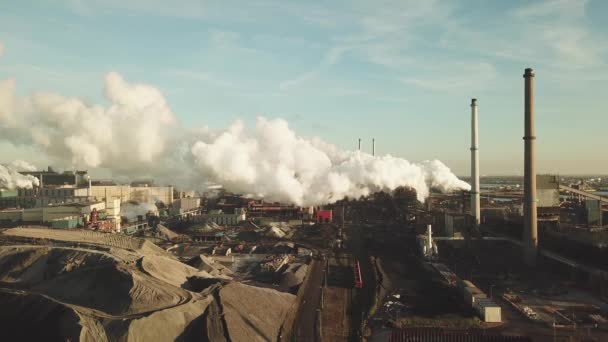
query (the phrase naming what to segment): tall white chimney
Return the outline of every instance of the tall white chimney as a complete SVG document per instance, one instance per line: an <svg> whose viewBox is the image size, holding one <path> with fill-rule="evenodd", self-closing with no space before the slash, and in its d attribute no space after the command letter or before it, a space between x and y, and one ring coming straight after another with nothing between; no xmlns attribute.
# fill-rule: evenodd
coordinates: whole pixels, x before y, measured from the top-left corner
<svg viewBox="0 0 608 342"><path fill-rule="evenodd" d="M477 100L472 98L471 105L471 180L472 184L471 195L471 214L474 218L476 226L480 224L480 196L479 173L478 132L478 113Z"/></svg>
<svg viewBox="0 0 608 342"><path fill-rule="evenodd" d="M431 253L432 251L433 246L432 241L432 227L429 223L427 226L427 246L426 246L428 251Z"/></svg>

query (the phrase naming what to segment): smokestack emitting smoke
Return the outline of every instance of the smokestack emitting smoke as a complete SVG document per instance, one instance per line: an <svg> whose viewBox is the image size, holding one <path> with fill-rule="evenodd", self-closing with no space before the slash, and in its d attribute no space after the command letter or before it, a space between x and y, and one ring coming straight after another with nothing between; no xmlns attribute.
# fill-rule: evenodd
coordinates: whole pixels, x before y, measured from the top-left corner
<svg viewBox="0 0 608 342"><path fill-rule="evenodd" d="M525 79L525 136L523 137L525 144L524 165L524 258L526 263L531 266L535 265L536 261L537 247L538 242L537 237L537 210L536 187L535 141L534 110L534 99L533 84L534 74L532 68L527 68L523 76Z"/></svg>
<svg viewBox="0 0 608 342"><path fill-rule="evenodd" d="M480 196L479 173L478 146L478 113L477 100L472 98L471 105L471 176L472 187L471 192L471 215L474 217L475 225L479 225L480 221Z"/></svg>
<svg viewBox="0 0 608 342"><path fill-rule="evenodd" d="M254 129L248 129L238 120L225 130L213 131L207 128L191 130L181 127L158 89L148 85L128 83L117 72L106 75L104 94L109 103L109 107L91 106L76 98L68 98L52 93L35 93L28 97L17 97L14 92L14 80L0 81L0 138L11 142L32 145L58 164L82 167L100 167L112 170L114 175L125 176L154 177L187 186L201 187L208 182L222 185L226 190L277 201L290 202L299 205L316 205L335 202L345 197L357 198L379 191L391 191L402 186L414 188L421 202L429 193L429 187L435 187L443 191L462 189L468 190L470 186L456 177L447 166L436 160L416 163L388 155L376 157L360 152L344 151L317 138L307 139L296 135L285 120L259 117Z"/></svg>

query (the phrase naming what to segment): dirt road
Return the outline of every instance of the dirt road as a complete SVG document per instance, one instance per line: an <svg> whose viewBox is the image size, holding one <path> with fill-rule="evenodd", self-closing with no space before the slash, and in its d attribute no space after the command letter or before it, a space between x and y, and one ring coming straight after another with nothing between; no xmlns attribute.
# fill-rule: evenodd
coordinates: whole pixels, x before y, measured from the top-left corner
<svg viewBox="0 0 608 342"><path fill-rule="evenodd" d="M305 286L294 326L293 333L295 341L311 342L318 341L318 335L316 327L317 317L317 310L320 306L321 292L321 288L323 277L323 261L319 260L313 260L310 265L309 274L304 285Z"/></svg>

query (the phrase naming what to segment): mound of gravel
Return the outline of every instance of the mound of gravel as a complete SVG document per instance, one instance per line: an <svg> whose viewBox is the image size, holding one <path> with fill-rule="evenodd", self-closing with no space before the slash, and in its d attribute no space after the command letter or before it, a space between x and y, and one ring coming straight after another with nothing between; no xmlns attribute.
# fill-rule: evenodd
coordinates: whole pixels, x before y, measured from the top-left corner
<svg viewBox="0 0 608 342"><path fill-rule="evenodd" d="M295 296L291 294L280 292L273 289L262 288L250 286L235 282L232 282L221 289L219 293L219 297L223 315L231 341L270 341L277 340L280 329L290 308L295 304Z"/></svg>

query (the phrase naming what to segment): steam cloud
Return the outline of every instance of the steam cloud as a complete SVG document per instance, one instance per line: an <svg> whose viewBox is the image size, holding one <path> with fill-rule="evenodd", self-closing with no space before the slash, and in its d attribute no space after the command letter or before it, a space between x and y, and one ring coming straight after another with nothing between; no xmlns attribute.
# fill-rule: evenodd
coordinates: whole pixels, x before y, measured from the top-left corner
<svg viewBox="0 0 608 342"><path fill-rule="evenodd" d="M23 175L18 172L18 170L10 166L0 164L0 189L4 189L13 190L17 188L22 188L31 189L35 186L39 186L39 180L33 176L29 175Z"/></svg>
<svg viewBox="0 0 608 342"><path fill-rule="evenodd" d="M130 221L136 220L140 216L145 217L146 214L151 211L154 213L158 213L158 209L156 205L152 203L141 203L128 202L121 204L120 216L125 217Z"/></svg>
<svg viewBox="0 0 608 342"><path fill-rule="evenodd" d="M390 155L375 157L365 153L344 151L319 139L307 139L297 136L285 120L258 118L255 128L248 130L240 120L223 131L212 131L208 129L188 130L180 126L161 92L152 86L126 82L121 75L111 72L105 78L104 94L109 103L108 107L87 104L81 100L44 92L35 93L27 97L16 97L14 80L0 81L0 138L16 144L33 145L58 163L67 166L108 168L118 175L143 177L150 176L175 184L202 186L206 181L220 183L228 190L300 205L315 205L334 202L345 197L358 198L380 190L390 191L402 186L414 188L420 201L429 195L429 187L436 187L441 190L470 189L469 185L456 177L447 166L436 160L416 164ZM1 185L20 186L13 173L3 166Z"/></svg>
<svg viewBox="0 0 608 342"><path fill-rule="evenodd" d="M248 131L241 122L237 122L210 142L196 141L191 149L197 169L209 178L213 179L234 191L302 205L332 203L345 197L357 198L379 191L391 191L401 186L415 188L420 201L429 195L429 186L436 187L444 191L470 188L468 184L460 180L443 164L437 160L414 164L403 159L390 156L375 157L368 154L359 152L339 151L333 146L318 140L308 140L297 136L288 126L286 120L258 118L254 131Z"/></svg>

